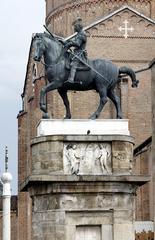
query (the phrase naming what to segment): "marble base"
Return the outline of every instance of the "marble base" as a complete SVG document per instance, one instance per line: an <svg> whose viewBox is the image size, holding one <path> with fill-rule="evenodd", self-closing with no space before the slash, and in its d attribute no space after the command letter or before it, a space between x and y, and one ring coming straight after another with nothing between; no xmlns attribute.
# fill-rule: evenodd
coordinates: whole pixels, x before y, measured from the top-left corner
<svg viewBox="0 0 155 240"><path fill-rule="evenodd" d="M126 119L105 119L100 120L76 119L67 120L55 119L42 119L39 123L37 129L37 136L52 135L130 135L129 129L128 126L128 120Z"/></svg>

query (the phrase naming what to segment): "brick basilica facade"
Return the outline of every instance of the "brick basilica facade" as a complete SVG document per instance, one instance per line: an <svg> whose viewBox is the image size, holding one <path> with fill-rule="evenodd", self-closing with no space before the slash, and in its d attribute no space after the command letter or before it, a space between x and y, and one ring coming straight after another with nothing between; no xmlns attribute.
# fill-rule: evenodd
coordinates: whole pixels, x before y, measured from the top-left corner
<svg viewBox="0 0 155 240"><path fill-rule="evenodd" d="M73 34L72 21L77 17L81 17L83 21L88 37L87 49L89 58L106 58L111 60L118 66L128 66L135 70L146 68L155 55L155 0L71 0L46 0L46 24L50 31L60 36L67 37ZM40 63L33 62L33 47L31 43L23 92L22 94L23 108L18 115L18 134L19 138L18 149L18 163L19 183L18 206L18 225L16 234L19 240L31 240L31 210L33 207L33 200L22 188L23 184L31 173L31 150L30 145L31 141L36 135L36 127L42 116L39 106L39 94L41 87L45 84L44 71L44 66ZM136 75L140 82L138 89L131 88L131 80L125 77L117 87L117 91L121 99L121 104L123 112L123 117L129 119L131 135L135 137L135 147L137 147L152 135L151 118L151 71L145 71ZM73 118L88 118L95 109L99 102L98 95L93 91L83 93L74 91L68 93ZM152 221L154 217L152 209L153 205L152 188L152 181L140 189L137 196L136 215L136 220L143 221ZM51 118L63 118L64 112L64 106L57 92L55 91L48 94L47 98L48 110ZM142 173L151 174L151 158L147 154L143 157L135 156L135 173ZM99 118L115 118L115 110L110 100ZM120 27L124 28L124 23L127 19L129 30L132 26L132 31L128 30L128 37L124 38L124 31L119 31Z"/></svg>

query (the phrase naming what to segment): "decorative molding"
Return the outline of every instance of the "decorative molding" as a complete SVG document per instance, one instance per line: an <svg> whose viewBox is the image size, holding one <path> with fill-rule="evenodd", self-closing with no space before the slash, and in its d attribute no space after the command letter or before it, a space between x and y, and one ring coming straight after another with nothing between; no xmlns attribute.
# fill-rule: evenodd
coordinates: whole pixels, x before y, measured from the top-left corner
<svg viewBox="0 0 155 240"><path fill-rule="evenodd" d="M110 14L109 14L106 16L94 22L85 28L87 31L90 27L91 28L95 26L104 21L109 19L115 15L116 15L124 11L130 11L142 18L148 21L153 24L155 24L155 21L148 17L143 14L140 13L136 10L131 7L126 5L127 6L124 6L115 11Z"/></svg>
<svg viewBox="0 0 155 240"><path fill-rule="evenodd" d="M85 29L88 33L88 37L94 37L99 38L97 37L106 38L124 38L124 31L123 34L120 30L120 26L121 27L123 22L127 22L131 25L130 26L134 26L134 28L132 27L132 31L128 32L128 34L127 38L136 39L155 39L155 21L139 13L130 7L126 6L120 9L97 21L86 27L85 28Z"/></svg>
<svg viewBox="0 0 155 240"><path fill-rule="evenodd" d="M98 35L90 35L92 36L88 36L89 39L89 37L94 38L117 38L124 39L124 37L122 36L113 36L115 35L110 36ZM150 40L155 39L155 35L154 37L150 37L138 36L129 36L128 39L152 39Z"/></svg>
<svg viewBox="0 0 155 240"><path fill-rule="evenodd" d="M58 5L60 6L55 7L51 10L47 16L47 20L49 17L49 16L53 15L55 13L59 12L59 13L64 11L62 10L68 10L73 8L80 7L83 5L88 5L90 7L91 4L95 4L100 3L98 4L103 4L103 3L107 5L108 4L115 4L119 5L117 1L116 3L116 0L86 0L84 1L78 0L74 1L66 1L65 3ZM144 4L142 3L149 4L153 1L151 0L136 0L133 2L137 3ZM125 3L123 4L128 4L132 1L126 0L119 0L120 4Z"/></svg>

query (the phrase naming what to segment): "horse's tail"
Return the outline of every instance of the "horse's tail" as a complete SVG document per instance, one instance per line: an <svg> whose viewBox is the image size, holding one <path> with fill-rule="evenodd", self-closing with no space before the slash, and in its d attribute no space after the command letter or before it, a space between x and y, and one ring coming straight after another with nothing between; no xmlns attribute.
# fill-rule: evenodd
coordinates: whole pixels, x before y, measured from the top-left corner
<svg viewBox="0 0 155 240"><path fill-rule="evenodd" d="M134 71L132 69L125 66L121 67L119 69L119 74L125 74L129 75L132 81L132 87L135 88L133 87L138 87L139 82L140 81L136 79L136 75Z"/></svg>

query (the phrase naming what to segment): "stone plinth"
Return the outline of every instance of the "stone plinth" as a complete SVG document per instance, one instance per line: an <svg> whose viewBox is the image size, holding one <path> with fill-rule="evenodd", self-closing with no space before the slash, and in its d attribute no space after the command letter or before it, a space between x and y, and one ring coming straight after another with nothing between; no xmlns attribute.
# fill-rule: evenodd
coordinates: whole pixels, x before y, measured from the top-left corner
<svg viewBox="0 0 155 240"><path fill-rule="evenodd" d="M133 139L131 136L117 135L108 135L102 136L74 135L59 136L44 136L35 138L32 144L32 174L42 174L55 175L73 174L82 175L86 174L97 175L109 175L113 174L124 175L129 175L132 173L133 159Z"/></svg>
<svg viewBox="0 0 155 240"><path fill-rule="evenodd" d="M95 120L89 120L83 119L79 120L75 119L71 120L64 120L58 119L60 120L48 119L42 119L38 125L37 132L37 136L58 135L77 135L75 136L82 135L100 135L98 136L105 135L130 135L128 127L128 120L124 119L119 120L115 119Z"/></svg>
<svg viewBox="0 0 155 240"><path fill-rule="evenodd" d="M128 123L119 135L115 127L115 120L111 126L115 130L113 135L111 130L105 130L110 133L105 135L101 126L100 134L95 134L90 127L89 123L94 121L88 121L89 128L80 129L76 134L71 134L71 129L65 129L62 135L60 133L64 128L57 129L57 134L55 134L56 130L55 126L61 122L47 121L51 128L49 131L51 135L47 134L43 135L47 131L41 130L41 136L36 137L31 143L32 151L32 174L22 186L22 190L28 190L32 198L33 205L32 224L32 238L36 240L46 239L73 240L71 239L80 240L86 239L93 240L135 240L134 227L135 195L137 187L143 184L149 180L149 176L137 176L133 175L133 138L129 136ZM109 127L112 121L108 124L108 120L104 121L99 120L102 127L106 122ZM81 125L81 121L76 120L76 125ZM75 122L70 120L70 125L73 126ZM68 125L69 121L60 124ZM116 128L120 124L117 119ZM38 126L43 126L45 121ZM87 130L90 130L90 134L87 134ZM120 125L124 122L121 119Z"/></svg>

